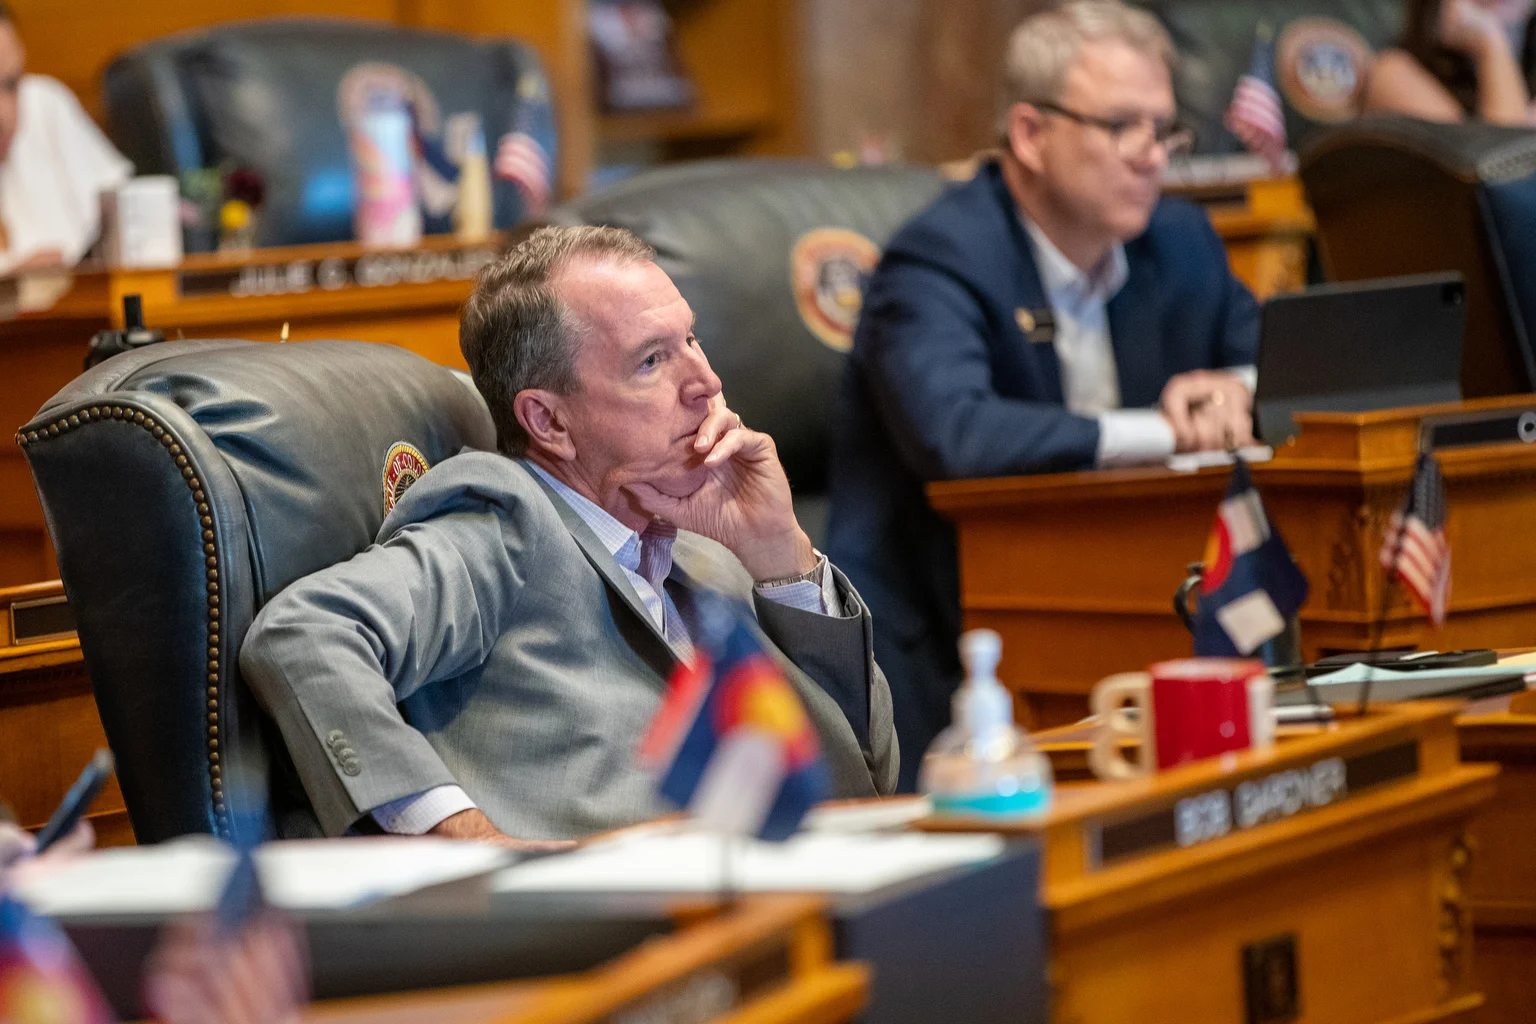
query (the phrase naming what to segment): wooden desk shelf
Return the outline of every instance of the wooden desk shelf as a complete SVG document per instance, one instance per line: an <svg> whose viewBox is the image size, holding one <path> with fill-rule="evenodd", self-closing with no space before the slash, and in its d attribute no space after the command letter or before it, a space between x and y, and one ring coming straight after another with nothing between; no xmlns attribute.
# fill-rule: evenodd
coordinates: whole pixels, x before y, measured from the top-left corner
<svg viewBox="0 0 1536 1024"><path fill-rule="evenodd" d="M1458 1019L1484 1002L1473 975L1467 877L1474 863L1468 823L1495 794L1497 766L1460 763L1454 719L1458 706L1443 702L1375 708L1366 718L1281 742L1274 750L1206 760L1133 782L1061 784L1055 806L1043 823L1004 828L983 820L930 819L924 827L941 830L999 831L1036 836L1043 845L1043 899L1050 913L1055 1021L1243 1021L1248 998L1243 961L1263 950L1288 949L1300 1010L1295 1020L1336 1024L1401 1024ZM1266 786L1302 797L1291 802L1258 800ZM1255 822L1247 812L1266 810Z"/></svg>

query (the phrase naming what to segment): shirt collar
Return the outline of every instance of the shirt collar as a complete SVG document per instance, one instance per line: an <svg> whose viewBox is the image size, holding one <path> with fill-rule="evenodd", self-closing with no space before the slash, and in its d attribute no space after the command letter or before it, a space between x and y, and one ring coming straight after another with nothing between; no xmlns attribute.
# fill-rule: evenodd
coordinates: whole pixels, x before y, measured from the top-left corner
<svg viewBox="0 0 1536 1024"><path fill-rule="evenodd" d="M1048 294L1064 292L1075 292L1081 296L1107 302L1124 286L1128 277L1128 264L1123 245L1117 242L1093 270L1086 274L1068 259L1036 224L1021 214L1020 218L1029 237L1042 283Z"/></svg>
<svg viewBox="0 0 1536 1024"><path fill-rule="evenodd" d="M633 572L639 566L640 550L640 539L636 531L626 526L600 506L574 490L531 460L524 460L525 465L537 473L572 508L619 564Z"/></svg>

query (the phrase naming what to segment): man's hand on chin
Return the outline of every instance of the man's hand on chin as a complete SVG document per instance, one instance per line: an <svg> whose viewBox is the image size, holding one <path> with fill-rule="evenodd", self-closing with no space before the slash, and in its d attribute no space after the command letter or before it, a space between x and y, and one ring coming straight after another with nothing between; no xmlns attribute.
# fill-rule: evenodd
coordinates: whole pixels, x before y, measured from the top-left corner
<svg viewBox="0 0 1536 1024"><path fill-rule="evenodd" d="M734 553L755 580L779 579L812 571L818 560L811 543L795 519L788 482L770 436L745 428L735 414L715 403L700 430L693 449L704 456L704 482L691 494L680 498L642 481L627 486L639 506L647 513L717 541Z"/></svg>
<svg viewBox="0 0 1536 1024"><path fill-rule="evenodd" d="M428 834L445 838L487 841L523 852L545 852L572 849L578 844L573 840L530 841L513 838L503 833L477 808L469 808L449 816L429 830Z"/></svg>

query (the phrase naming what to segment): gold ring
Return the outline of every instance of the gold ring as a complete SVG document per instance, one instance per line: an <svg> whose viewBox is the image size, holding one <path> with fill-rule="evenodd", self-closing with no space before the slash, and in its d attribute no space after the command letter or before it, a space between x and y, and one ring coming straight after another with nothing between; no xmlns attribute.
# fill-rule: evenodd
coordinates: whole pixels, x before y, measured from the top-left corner
<svg viewBox="0 0 1536 1024"><path fill-rule="evenodd" d="M1217 391L1211 394L1210 399L1211 404L1218 407L1223 405L1225 401L1224 393Z"/></svg>
<svg viewBox="0 0 1536 1024"><path fill-rule="evenodd" d="M738 412L736 416L737 421L736 428L739 429L743 427L743 423L742 418Z"/></svg>

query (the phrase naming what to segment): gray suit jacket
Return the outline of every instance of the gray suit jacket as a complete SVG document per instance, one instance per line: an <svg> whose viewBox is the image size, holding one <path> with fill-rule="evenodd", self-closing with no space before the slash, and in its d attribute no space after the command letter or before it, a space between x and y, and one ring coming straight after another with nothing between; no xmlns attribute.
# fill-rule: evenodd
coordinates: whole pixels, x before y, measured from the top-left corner
<svg viewBox="0 0 1536 1024"><path fill-rule="evenodd" d="M467 451L436 466L409 489L382 525L375 543L356 557L291 584L263 609L245 639L240 662L243 676L279 727L326 834L342 834L374 807L443 784L458 783L503 832L529 839L576 837L662 814L649 777L635 764L635 749L660 703L675 657L612 556L575 512L525 465L497 454ZM835 577L849 617L819 616L755 597L748 573L725 548L696 534L680 533L674 547L673 578L752 602L767 644L781 659L816 728L837 797L867 797L894 791L898 759L888 686L873 661L871 615L840 571Z"/></svg>

